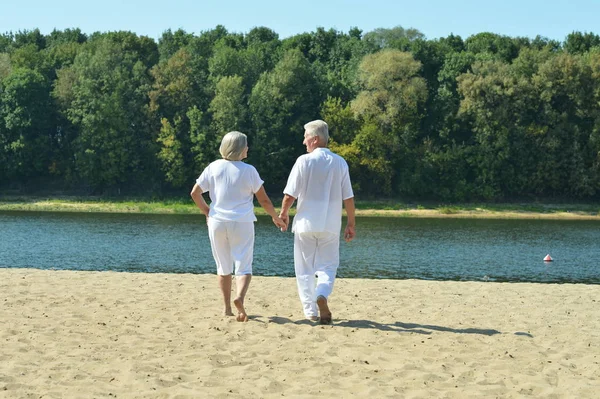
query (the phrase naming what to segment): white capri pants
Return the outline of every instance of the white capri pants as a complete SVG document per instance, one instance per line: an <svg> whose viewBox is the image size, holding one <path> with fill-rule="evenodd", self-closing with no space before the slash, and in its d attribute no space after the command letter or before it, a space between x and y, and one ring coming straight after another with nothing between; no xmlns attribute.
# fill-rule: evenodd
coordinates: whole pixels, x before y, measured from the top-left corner
<svg viewBox="0 0 600 399"><path fill-rule="evenodd" d="M319 232L317 233L296 233L294 237L294 258L295 268L298 290L305 316L308 317L318 316L316 300L319 295L328 298L332 292L338 266L339 266L339 234L335 234L327 232Z"/></svg>
<svg viewBox="0 0 600 399"><path fill-rule="evenodd" d="M254 241L254 222L217 221L212 218L208 218L208 233L212 249L212 253L216 263L218 275L229 275L235 272L235 276L252 274L252 268Z"/></svg>

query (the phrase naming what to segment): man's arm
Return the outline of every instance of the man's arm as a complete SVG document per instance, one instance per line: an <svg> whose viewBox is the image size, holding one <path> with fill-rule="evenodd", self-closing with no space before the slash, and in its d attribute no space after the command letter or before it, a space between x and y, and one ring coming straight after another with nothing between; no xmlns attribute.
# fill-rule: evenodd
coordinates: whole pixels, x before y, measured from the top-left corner
<svg viewBox="0 0 600 399"><path fill-rule="evenodd" d="M285 223L286 225L285 229L283 231L287 230L287 228L289 224L289 210L295 201L297 199L287 194L285 194L283 199L282 202L281 210L279 216Z"/></svg>
<svg viewBox="0 0 600 399"><path fill-rule="evenodd" d="M347 216L347 223L344 234L344 238L346 242L350 242L354 239L356 234L355 229L355 209L354 198L352 197L344 200L344 206L346 210Z"/></svg>

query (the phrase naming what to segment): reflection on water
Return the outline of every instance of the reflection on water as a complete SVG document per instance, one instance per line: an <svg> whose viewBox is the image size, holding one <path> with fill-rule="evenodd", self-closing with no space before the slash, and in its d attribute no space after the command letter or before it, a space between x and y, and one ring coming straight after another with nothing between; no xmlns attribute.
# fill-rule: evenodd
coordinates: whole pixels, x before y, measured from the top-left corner
<svg viewBox="0 0 600 399"><path fill-rule="evenodd" d="M593 221L572 221L379 218L359 218L357 222L357 240L341 244L341 266L338 272L339 277L451 280L600 283L600 223ZM0 267L30 267L44 269L98 270L181 273L215 273L215 268L210 249L204 217L199 215L157 215L3 212L0 216ZM268 217L259 217L256 227L254 275L293 276L293 238L290 232L282 233L273 226ZM555 262L544 262L543 257L549 253Z"/></svg>

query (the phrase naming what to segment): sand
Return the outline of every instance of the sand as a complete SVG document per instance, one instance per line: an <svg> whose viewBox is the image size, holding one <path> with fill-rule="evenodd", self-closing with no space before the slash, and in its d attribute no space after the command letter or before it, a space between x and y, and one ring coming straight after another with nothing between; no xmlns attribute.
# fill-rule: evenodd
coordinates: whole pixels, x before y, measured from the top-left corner
<svg viewBox="0 0 600 399"><path fill-rule="evenodd" d="M249 398L312 397L335 398L359 397L382 398L465 398L498 397L591 398L600 396L600 286L593 285L338 279L330 304L334 318L334 325L324 326L303 320L293 278L253 277L246 303L251 321L239 324L234 317L221 316L221 299L214 275L54 271L27 269L0 269L0 398Z"/></svg>

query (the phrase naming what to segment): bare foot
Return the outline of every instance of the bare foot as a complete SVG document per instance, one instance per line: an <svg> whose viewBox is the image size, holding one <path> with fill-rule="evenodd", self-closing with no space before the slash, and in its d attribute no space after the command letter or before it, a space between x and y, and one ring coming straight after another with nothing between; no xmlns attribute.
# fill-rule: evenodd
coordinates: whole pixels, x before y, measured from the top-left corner
<svg viewBox="0 0 600 399"><path fill-rule="evenodd" d="M331 324L332 320L332 314L328 306L327 300L328 299L323 296L318 296L317 299L317 304L319 309L320 319L320 323L323 324Z"/></svg>
<svg viewBox="0 0 600 399"><path fill-rule="evenodd" d="M310 316L306 318L308 319L307 320L313 321L317 321L320 319L316 316Z"/></svg>
<svg viewBox="0 0 600 399"><path fill-rule="evenodd" d="M223 313L224 316L232 316L234 315L231 308L228 308L224 310Z"/></svg>
<svg viewBox="0 0 600 399"><path fill-rule="evenodd" d="M236 319L239 322L246 322L248 321L248 317L246 313L244 308L242 299L238 297L233 300L234 304L238 312Z"/></svg>

